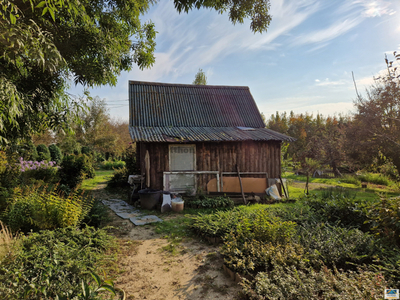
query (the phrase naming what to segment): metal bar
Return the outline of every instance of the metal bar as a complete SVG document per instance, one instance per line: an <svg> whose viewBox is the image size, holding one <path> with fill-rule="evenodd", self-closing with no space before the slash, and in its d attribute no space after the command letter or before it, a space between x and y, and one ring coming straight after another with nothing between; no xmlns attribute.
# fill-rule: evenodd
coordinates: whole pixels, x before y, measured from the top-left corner
<svg viewBox="0 0 400 300"><path fill-rule="evenodd" d="M217 171L166 171L162 173L169 175L174 174L219 174L219 172Z"/></svg>
<svg viewBox="0 0 400 300"><path fill-rule="evenodd" d="M220 182L219 173L216 174L217 180L217 192L220 192Z"/></svg>
<svg viewBox="0 0 400 300"><path fill-rule="evenodd" d="M268 173L266 172L240 172L241 175L252 175L250 174L257 175L268 175ZM237 175L237 172L221 172L221 174L230 175Z"/></svg>

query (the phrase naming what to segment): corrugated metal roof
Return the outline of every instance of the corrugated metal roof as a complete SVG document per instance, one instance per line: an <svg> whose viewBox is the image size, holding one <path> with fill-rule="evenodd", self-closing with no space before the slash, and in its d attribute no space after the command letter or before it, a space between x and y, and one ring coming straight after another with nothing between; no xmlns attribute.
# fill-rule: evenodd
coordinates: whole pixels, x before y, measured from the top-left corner
<svg viewBox="0 0 400 300"><path fill-rule="evenodd" d="M267 140L292 141L292 138L265 128L265 125L248 87L175 84L157 83L151 82L129 81L130 116L130 133L134 141L164 142L176 140L195 141L231 141L254 140ZM244 127L255 128L255 130L241 130L236 127Z"/></svg>
<svg viewBox="0 0 400 300"><path fill-rule="evenodd" d="M166 127L170 126L177 127L234 127L238 126L249 127L265 127L257 107L248 87L193 85L159 83L130 81L129 90L129 98L131 102L131 126L162 127Z"/></svg>
<svg viewBox="0 0 400 300"><path fill-rule="evenodd" d="M242 130L235 127L146 127L130 126L130 132L131 136L134 141L161 142L202 142L207 141L211 142L234 141L244 141L248 140L259 141L294 141L295 139L266 128L254 128L254 130Z"/></svg>

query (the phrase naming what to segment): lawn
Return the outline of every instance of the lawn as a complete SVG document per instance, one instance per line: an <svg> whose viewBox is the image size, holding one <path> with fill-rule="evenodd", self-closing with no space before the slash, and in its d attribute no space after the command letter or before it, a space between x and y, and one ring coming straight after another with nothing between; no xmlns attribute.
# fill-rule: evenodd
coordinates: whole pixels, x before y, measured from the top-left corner
<svg viewBox="0 0 400 300"><path fill-rule="evenodd" d="M337 187L346 190L352 197L355 193L355 199L375 200L379 198L379 194L383 194L390 197L399 196L400 192L399 183L389 182L389 185L385 185L369 183L367 188L361 188L360 184L358 184L343 182L347 178L315 178L309 177L309 188L310 194L315 194L320 195L326 191L326 189ZM292 172L286 172L281 176L286 179L290 198L297 198L303 196L305 192L305 188L306 176L296 175Z"/></svg>
<svg viewBox="0 0 400 300"><path fill-rule="evenodd" d="M81 188L85 190L92 190L98 187L104 187L112 176L114 172L114 170L96 170L96 176L93 178L84 180L82 184Z"/></svg>

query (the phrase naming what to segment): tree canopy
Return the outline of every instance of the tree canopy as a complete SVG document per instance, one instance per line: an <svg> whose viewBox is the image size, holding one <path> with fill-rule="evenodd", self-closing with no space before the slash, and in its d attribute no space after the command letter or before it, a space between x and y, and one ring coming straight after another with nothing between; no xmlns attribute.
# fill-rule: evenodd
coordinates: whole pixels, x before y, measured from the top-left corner
<svg viewBox="0 0 400 300"><path fill-rule="evenodd" d="M199 69L198 73L195 75L195 79L192 84L197 85L207 85L207 78L205 74L202 69Z"/></svg>
<svg viewBox="0 0 400 300"><path fill-rule="evenodd" d="M123 71L129 71L135 64L141 69L151 67L154 63L155 39L156 31L152 22L143 23L140 18L156 2L152 0L112 0L108 1L98 0L4 0L0 9L0 143L23 137L45 128L52 128L71 123L71 113L78 110L70 108L79 105L79 101L74 101L66 92L70 79L87 87L116 84L118 75ZM210 1L174 0L175 7L180 12L187 12L195 8L210 8L222 13L229 10L229 18L234 23L243 23L245 18L251 18L251 31L256 32L266 32L271 18L269 14L269 0Z"/></svg>

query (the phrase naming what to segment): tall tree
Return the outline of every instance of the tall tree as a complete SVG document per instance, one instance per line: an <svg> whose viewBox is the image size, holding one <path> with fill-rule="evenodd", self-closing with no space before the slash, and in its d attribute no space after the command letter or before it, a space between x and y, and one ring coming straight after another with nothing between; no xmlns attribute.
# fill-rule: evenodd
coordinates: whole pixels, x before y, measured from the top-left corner
<svg viewBox="0 0 400 300"><path fill-rule="evenodd" d="M3 0L0 10L0 143L25 136L33 132L70 123L69 112L74 112L73 106L78 104L66 94L68 78L72 77L75 83L80 83L86 86L115 85L120 72L130 70L135 63L141 68L151 67L154 62L155 38L156 31L153 23L142 23L140 18L155 2L151 0L109 0L22 0L18 1ZM210 8L222 13L229 10L229 18L234 23L243 23L245 18L251 19L250 29L255 32L263 32L267 30L271 19L269 12L269 0L240 0L233 2L229 0L216 1L186 0L174 0L176 10L187 12L194 8Z"/></svg>
<svg viewBox="0 0 400 300"><path fill-rule="evenodd" d="M205 74L202 69L199 69L199 70L195 76L195 79L192 84L197 85L207 85L207 78Z"/></svg>
<svg viewBox="0 0 400 300"><path fill-rule="evenodd" d="M353 153L364 153L366 150L370 157L376 157L380 151L386 157L391 159L399 171L400 169L400 79L400 75L396 67L394 67L392 62L385 58L387 69L386 74L380 77L375 79L375 84L367 91L366 96L359 96L355 104L357 111L354 117L355 121L355 132L354 137L356 142L353 146ZM394 53L396 59L400 56Z"/></svg>

